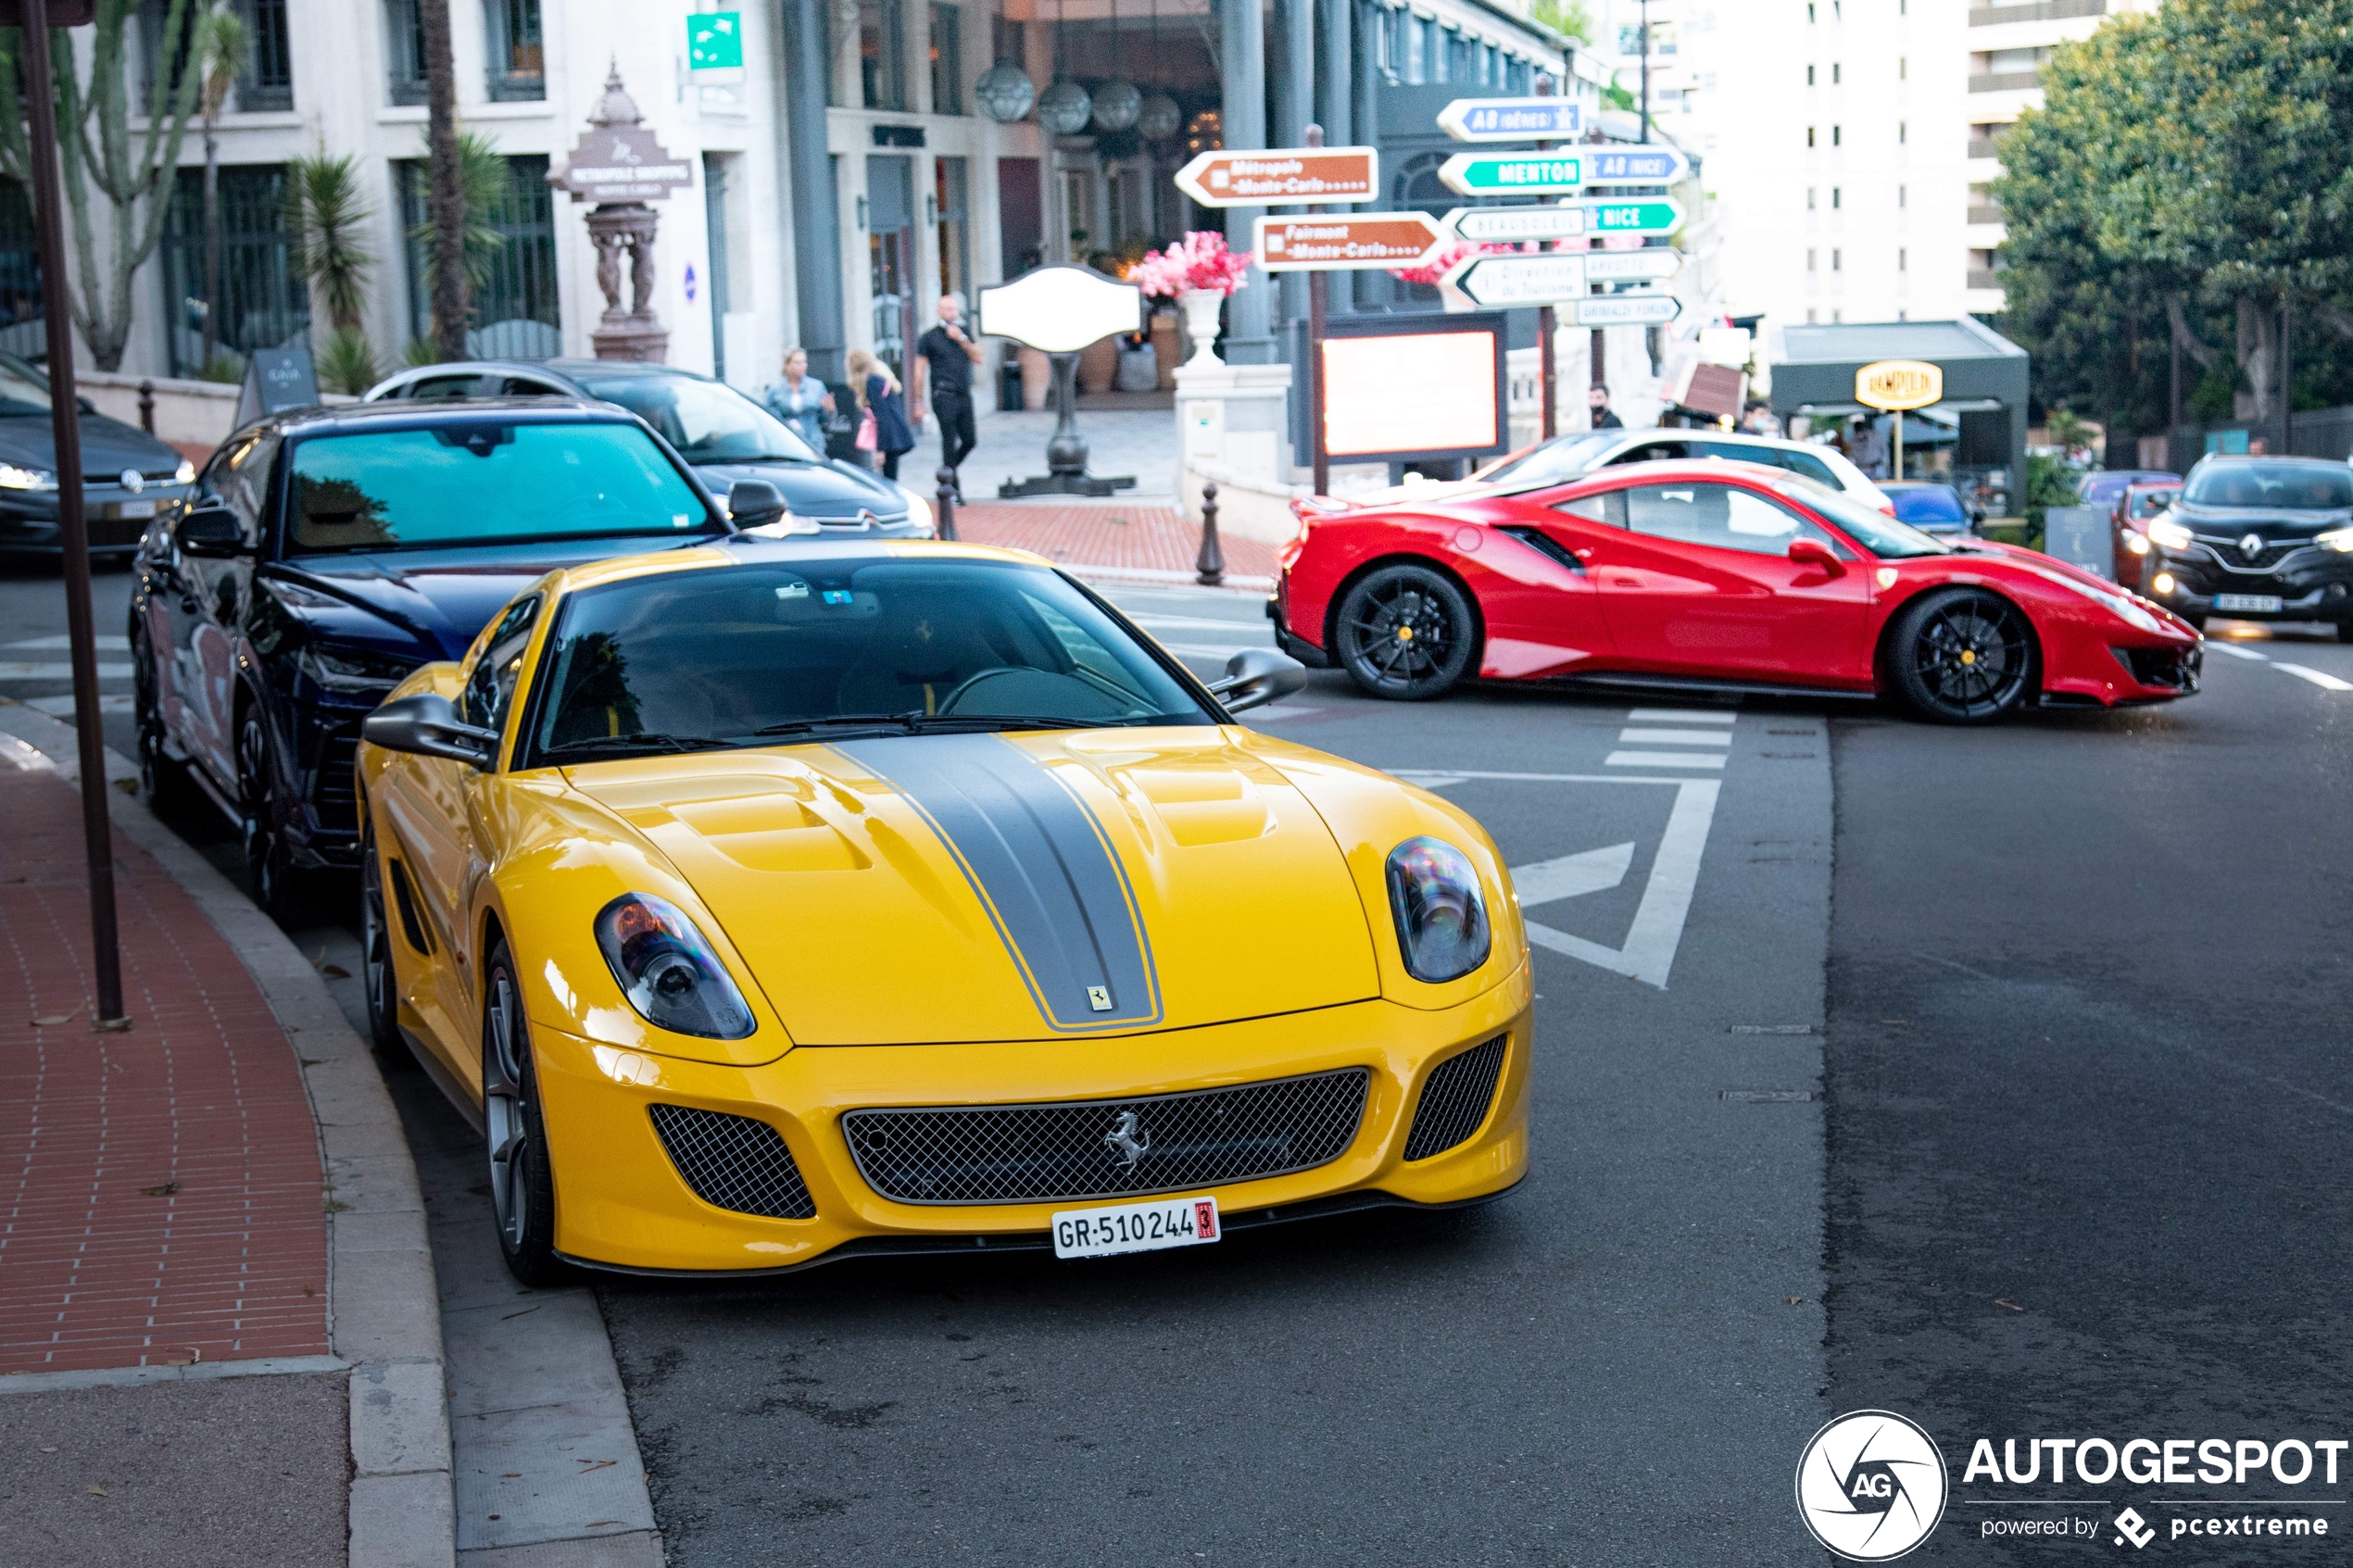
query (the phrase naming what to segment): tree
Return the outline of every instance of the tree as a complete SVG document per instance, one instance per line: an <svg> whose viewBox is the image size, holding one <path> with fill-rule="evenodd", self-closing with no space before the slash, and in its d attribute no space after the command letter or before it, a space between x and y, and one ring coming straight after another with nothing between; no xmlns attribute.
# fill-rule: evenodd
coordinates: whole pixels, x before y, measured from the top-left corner
<svg viewBox="0 0 2353 1568"><path fill-rule="evenodd" d="M329 389L357 395L378 380L377 363L362 326L369 272L376 260L364 233L374 214L363 193L359 162L355 155L332 157L322 150L293 160L288 167L283 223L291 235L290 270L310 288L315 308L325 316L330 330L318 359L321 378Z"/></svg>
<svg viewBox="0 0 2353 1568"><path fill-rule="evenodd" d="M205 374L212 371L218 346L218 328L220 312L221 235L219 205L219 149L216 127L238 72L245 63L250 41L243 19L226 5L216 5L195 22L192 50L201 80L199 105L206 158L202 192L202 216L205 253L205 316L200 366Z"/></svg>
<svg viewBox="0 0 2353 1568"><path fill-rule="evenodd" d="M465 253L465 207L460 157L448 0L418 0L428 91L429 219L433 228L431 304L434 344L444 360L463 359L470 308Z"/></svg>
<svg viewBox="0 0 2353 1568"><path fill-rule="evenodd" d="M113 371L120 364L132 316L132 277L157 249L169 209L169 186L197 98L200 73L191 66L195 0L167 0L163 21L164 56L147 86L144 131L132 131L126 41L135 19L137 0L97 0L85 81L76 65L77 54L66 29L51 30L62 179L78 275L67 288L71 315L98 369ZM30 185L31 157L21 98L20 29L0 29L0 174ZM108 209L104 257L90 220L93 194L103 197Z"/></svg>

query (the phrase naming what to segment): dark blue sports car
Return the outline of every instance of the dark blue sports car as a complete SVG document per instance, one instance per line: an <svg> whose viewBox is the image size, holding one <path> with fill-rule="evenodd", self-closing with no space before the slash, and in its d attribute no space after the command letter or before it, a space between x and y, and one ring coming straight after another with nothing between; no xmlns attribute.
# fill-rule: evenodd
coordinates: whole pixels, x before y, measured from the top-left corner
<svg viewBox="0 0 2353 1568"><path fill-rule="evenodd" d="M157 521L140 545L130 617L141 767L154 798L207 797L241 828L249 879L266 907L282 902L297 870L357 864L352 764L361 719L418 664L461 657L490 616L547 570L619 555L697 546L783 515L783 499L767 483L740 484L722 506L673 448L624 410L587 401L538 397L434 404L394 403L295 411L244 426L213 455L185 502Z"/></svg>

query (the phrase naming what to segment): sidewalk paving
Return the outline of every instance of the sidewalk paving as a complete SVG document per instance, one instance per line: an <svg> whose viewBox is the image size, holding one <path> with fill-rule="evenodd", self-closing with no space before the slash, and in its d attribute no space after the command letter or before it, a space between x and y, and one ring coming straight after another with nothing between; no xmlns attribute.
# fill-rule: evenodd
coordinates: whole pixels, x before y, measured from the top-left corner
<svg viewBox="0 0 2353 1568"><path fill-rule="evenodd" d="M1032 502L975 504L956 508L955 521L960 541L1028 549L1079 572L1150 581L1193 583L1201 531L1166 504L1114 501L1066 505ZM1271 589L1277 567L1275 547L1258 541L1220 535L1226 565L1225 585L1239 590Z"/></svg>

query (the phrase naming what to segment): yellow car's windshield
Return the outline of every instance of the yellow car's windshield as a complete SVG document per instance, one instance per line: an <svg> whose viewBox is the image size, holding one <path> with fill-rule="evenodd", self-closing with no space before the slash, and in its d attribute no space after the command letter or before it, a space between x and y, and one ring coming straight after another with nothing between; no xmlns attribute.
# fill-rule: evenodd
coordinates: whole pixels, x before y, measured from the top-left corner
<svg viewBox="0 0 2353 1568"><path fill-rule="evenodd" d="M542 659L522 767L639 754L849 738L857 734L1216 722L1165 662L1083 592L1050 570L1008 562L900 557L807 558L642 577L584 590L568 597Z"/></svg>

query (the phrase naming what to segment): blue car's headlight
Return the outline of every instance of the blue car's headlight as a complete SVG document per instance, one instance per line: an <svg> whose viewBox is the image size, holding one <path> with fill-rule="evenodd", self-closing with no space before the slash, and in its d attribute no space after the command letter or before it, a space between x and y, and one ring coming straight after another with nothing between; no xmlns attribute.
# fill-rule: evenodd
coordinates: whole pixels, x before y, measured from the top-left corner
<svg viewBox="0 0 2353 1568"><path fill-rule="evenodd" d="M682 911L661 898L634 892L612 900L596 916L595 932L604 957L633 1008L649 1022L671 1031L710 1038L733 1039L751 1035L756 1025L746 1001L702 935Z"/></svg>
<svg viewBox="0 0 2353 1568"><path fill-rule="evenodd" d="M1472 972L1487 960L1491 935L1477 873L1465 854L1436 837L1418 836L1401 843L1388 857L1386 872L1390 901L1406 968L1414 977L1428 982L1446 982Z"/></svg>

